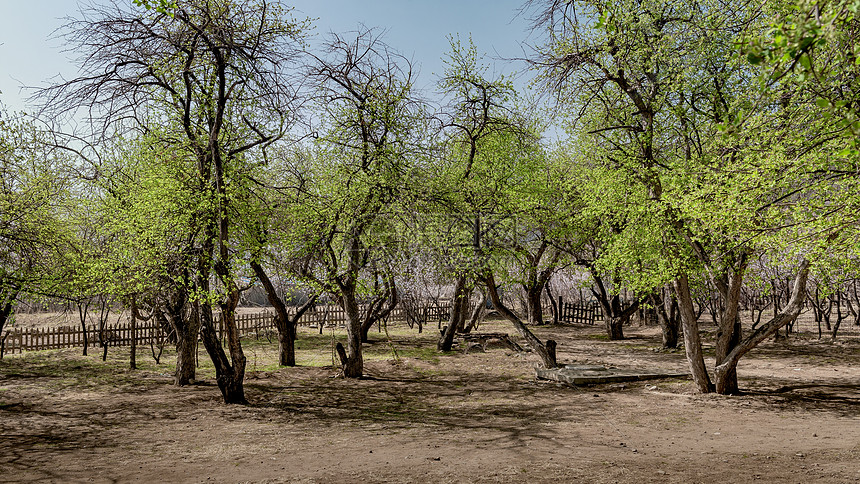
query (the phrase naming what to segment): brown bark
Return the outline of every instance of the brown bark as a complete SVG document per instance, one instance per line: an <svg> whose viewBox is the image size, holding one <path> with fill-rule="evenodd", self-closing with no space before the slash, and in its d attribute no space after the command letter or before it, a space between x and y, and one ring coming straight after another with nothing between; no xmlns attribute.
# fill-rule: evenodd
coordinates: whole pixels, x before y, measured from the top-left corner
<svg viewBox="0 0 860 484"><path fill-rule="evenodd" d="M360 309L355 297L354 289L351 291L344 291L341 296L342 302L342 306L346 314L348 321L347 330L347 358L346 362L342 364L344 376L348 378L360 378L363 374L363 359L362 350Z"/></svg>
<svg viewBox="0 0 860 484"><path fill-rule="evenodd" d="M188 304L188 297L186 289L177 287L173 293L169 295L164 305L164 312L156 314L156 319L163 321L165 312L168 323L175 336L175 344L177 357L174 375L174 385L181 386L192 384L196 377L195 346L200 328L199 321L193 311L191 317L186 316L186 308Z"/></svg>
<svg viewBox="0 0 860 484"><path fill-rule="evenodd" d="M550 302L552 314L552 322L554 325L558 325L560 321L559 312L560 314L559 301L558 303L552 293L549 282L548 280L545 286L545 291Z"/></svg>
<svg viewBox="0 0 860 484"><path fill-rule="evenodd" d="M724 310L720 316L717 334L715 351L716 365L720 365L731 351L735 348L742 338L742 329L739 314L739 307L742 281L746 266L746 255L742 254L738 263L738 267L730 271L717 286L720 292ZM739 391L736 371L732 369L723 374L715 374L715 385L718 390L723 389L720 393L729 394L735 394Z"/></svg>
<svg viewBox="0 0 860 484"><path fill-rule="evenodd" d="M529 324L536 325L543 324L543 311L541 299L541 295L556 267L561 254L559 251L550 248L549 243L544 239L533 255L523 248L519 251L528 263L526 270L527 276L526 281L523 285L526 295L527 315ZM538 271L539 266L548 249L552 254L544 270Z"/></svg>
<svg viewBox="0 0 860 484"><path fill-rule="evenodd" d="M235 320L235 311L239 301L239 289L234 285L228 292L224 301L220 304L222 317L227 335L227 342L233 371L225 372L216 379L224 397L225 403L236 403L243 404L247 403L244 394L243 384L246 362Z"/></svg>
<svg viewBox="0 0 860 484"><path fill-rule="evenodd" d="M809 269L809 262L804 260L800 263L789 302L782 311L765 324L758 328L740 341L715 368L715 373L718 377L716 391L721 394L726 394L730 389L722 385L726 380L724 375L734 372L741 357L796 318L802 308L806 282L808 277Z"/></svg>
<svg viewBox="0 0 860 484"><path fill-rule="evenodd" d="M543 287L532 287L527 290L526 295L528 310L528 320L530 325L538 325L543 324L543 315L541 298L541 294L543 291Z"/></svg>
<svg viewBox="0 0 860 484"><path fill-rule="evenodd" d="M18 293L14 293L7 297L5 302L0 307L0 334L2 334L4 328L7 321L12 313L13 309L13 303Z"/></svg>
<svg viewBox="0 0 860 484"><path fill-rule="evenodd" d="M87 357L88 351L88 345L89 341L87 327L86 323L88 310L89 308L90 302L89 299L86 303L80 302L82 301L77 301L77 305L78 309L79 317L82 329L83 343L83 348L82 355Z"/></svg>
<svg viewBox="0 0 860 484"><path fill-rule="evenodd" d="M462 317L461 313L462 307L461 300L464 296L467 280L465 275L462 275L457 278L455 285L448 325L444 329L437 343L437 349L440 351L451 351L458 324Z"/></svg>
<svg viewBox="0 0 860 484"><path fill-rule="evenodd" d="M657 314L660 321L663 340L663 348L670 349L674 349L678 347L678 343L680 330L680 317L677 300L669 295L665 295L662 301L656 301Z"/></svg>
<svg viewBox="0 0 860 484"><path fill-rule="evenodd" d="M686 356L690 367L693 379L700 393L708 393L714 390L710 379L704 361L698 323L693 307L693 302L690 292L688 280L686 275L681 275L675 281L674 285L678 301L683 329Z"/></svg>
<svg viewBox="0 0 860 484"><path fill-rule="evenodd" d="M361 341L364 343L369 342L369 331L373 325L379 323L391 313L398 303L398 293L395 285L392 279L386 278L384 281L384 291L372 299L367 306L361 325Z"/></svg>
<svg viewBox="0 0 860 484"><path fill-rule="evenodd" d="M296 366L295 353L296 327L299 320L308 309L314 305L318 295L313 295L299 308L294 316L290 318L287 307L282 298L278 296L276 289L265 271L257 261L251 261L251 266L264 288L268 300L275 310L275 325L278 332L279 353L279 366Z"/></svg>
<svg viewBox="0 0 860 484"><path fill-rule="evenodd" d="M195 343L197 338L198 326L195 321L186 321L183 330L183 335L177 338L176 347L177 357L176 366L174 374L174 385L179 386L189 385L195 382L196 374L195 351Z"/></svg>
<svg viewBox="0 0 860 484"><path fill-rule="evenodd" d="M538 355L541 359L543 366L547 368L554 368L558 366L555 353L555 344L551 344L553 351L548 350L547 346L538 339L515 313L504 305L498 293L492 272L487 271L484 277L484 281L491 300L496 310L504 317L510 321L521 335Z"/></svg>
<svg viewBox="0 0 860 484"><path fill-rule="evenodd" d="M232 360L227 357L216 330L211 306L207 304L199 304L200 326L200 332L204 345L216 370L216 381L225 403L230 404L247 404L244 394L243 382L244 376L244 353L234 354ZM236 344L232 341L238 341L238 333L235 326L234 303L238 303L238 291L227 293L235 298L229 299L222 305L222 321L227 334L228 344ZM208 273L201 269L196 282L200 290L205 293L209 293ZM239 364L238 368L233 366Z"/></svg>
<svg viewBox="0 0 860 484"><path fill-rule="evenodd" d="M486 311L486 304L488 298L486 292L481 291L481 299L478 305L473 310L468 323L463 330L464 333L469 333L476 328Z"/></svg>
<svg viewBox="0 0 860 484"><path fill-rule="evenodd" d="M592 272L592 277L598 290L592 289L592 293L598 301L600 306L608 336L610 340L620 340L624 339L623 330L623 326L628 323L631 316L638 310L639 304L638 300L633 302L628 308L622 309L620 296L616 294L611 294L607 291L602 279Z"/></svg>
<svg viewBox="0 0 860 484"><path fill-rule="evenodd" d="M131 301L131 315L130 324L131 338L130 359L129 366L132 371L137 369L136 359L137 339L137 298L133 297Z"/></svg>

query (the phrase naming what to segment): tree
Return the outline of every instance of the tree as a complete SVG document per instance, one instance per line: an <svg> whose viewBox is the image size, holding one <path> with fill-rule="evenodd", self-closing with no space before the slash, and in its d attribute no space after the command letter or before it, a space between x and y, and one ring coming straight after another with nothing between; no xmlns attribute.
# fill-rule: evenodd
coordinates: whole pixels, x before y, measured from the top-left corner
<svg viewBox="0 0 860 484"><path fill-rule="evenodd" d="M750 168L750 159L739 155L740 146L717 133L738 120L737 106L747 100L742 93L753 77L746 65L732 61L733 47L740 33L755 17L755 10L743 2L731 6L673 1L621 2L586 1L582 2L550 2L543 19L559 27L545 52L546 73L564 102L572 103L577 135L590 140L591 158L610 183L625 186L634 181L638 204L625 207L630 212L608 252L600 258L605 267L638 277L626 279L626 283L646 294L672 280L681 311L687 354L695 381L701 392L735 393L737 388L735 349L743 339L738 313L740 289L749 258L762 240L749 235L761 233L761 224L770 227L778 226L776 217L759 221L760 209L788 188L786 183L775 185ZM704 365L689 283L701 273L722 300L716 344L717 369L713 386ZM806 262L800 262L796 287L804 286ZM757 331L744 342L755 341L763 332ZM789 321L790 313L774 320Z"/></svg>
<svg viewBox="0 0 860 484"><path fill-rule="evenodd" d="M283 136L295 116L293 109L296 96L290 74L307 23L294 21L280 5L267 2L199 1L176 1L169 15L156 10L139 13L125 11L117 4L87 9L83 19L68 23L64 36L71 49L82 53L81 76L42 91L47 113L72 114L85 105L94 134L88 138L94 145L106 138L130 130L147 133L157 126L165 128L163 141L182 152L182 159L196 169L193 174L195 190L208 204L193 248L194 267L191 271L204 344L215 366L218 385L226 403L245 403L243 384L245 360L234 318L240 290L237 281L239 242L236 220L242 218L241 205L256 160L264 160L267 148ZM229 349L229 359L215 333L211 305L215 301L220 307ZM210 275L217 276L217 288L210 285Z"/></svg>
<svg viewBox="0 0 860 484"><path fill-rule="evenodd" d="M100 170L106 174L88 183L96 213L91 220L82 219L82 225L90 228L101 241L102 248L93 260L90 272L98 282L89 285L113 296L131 310L132 322L149 317L164 323L163 330L172 332L177 352L174 383L179 386L190 384L195 379L196 371L195 353L199 329L199 317L192 309L194 291L191 268L194 260L195 243L202 229L199 222L210 211L206 196L197 189L194 166L183 155L162 142L156 129L135 140L121 140L108 149L104 147ZM148 305L151 310L149 316L144 316L141 310Z"/></svg>
<svg viewBox="0 0 860 484"><path fill-rule="evenodd" d="M447 69L438 86L447 99L446 111L436 116L441 122L442 138L430 169L434 173L422 202L427 219L424 232L425 239L456 278L451 318L437 345L441 351L450 351L456 331L461 328L467 315L471 279L485 285L495 308L510 321L541 357L546 366L555 367L554 354L530 331L518 315L504 305L499 294L496 275L503 275L503 283L520 283L535 297L529 298L528 313L534 322L540 323L540 295L557 258L553 254L548 265L543 256L554 251L545 240L540 220L548 210L546 205L551 199L546 196L549 177L546 157L538 135L540 126L531 112L522 108L512 84L505 78L490 79L473 44L465 46L452 39L452 49L446 61ZM518 261L524 266L525 276L506 270L510 261Z"/></svg>
<svg viewBox="0 0 860 484"><path fill-rule="evenodd" d="M65 279L69 260L74 257L77 246L69 217L71 181L66 175L65 165L66 161L62 155L48 146L45 135L38 130L32 122L21 116L10 116L0 111L0 333L13 316L18 296L48 297L60 294Z"/></svg>
<svg viewBox="0 0 860 484"><path fill-rule="evenodd" d="M319 85L318 106L319 136L307 161L307 171L299 199L292 209L293 240L303 248L302 256L311 258L315 264L300 275L331 295L344 310L347 318L347 348L341 355L344 376L352 378L360 377L363 372L362 340L370 326L388 313L398 301L389 255L397 244L395 231L397 207L410 169L410 156L416 153L416 133L422 125L421 106L413 99L411 66L404 58L387 47L372 30L361 30L350 40L334 34L326 44L324 57L317 57L307 76ZM360 303L363 298L370 298L363 311Z"/></svg>

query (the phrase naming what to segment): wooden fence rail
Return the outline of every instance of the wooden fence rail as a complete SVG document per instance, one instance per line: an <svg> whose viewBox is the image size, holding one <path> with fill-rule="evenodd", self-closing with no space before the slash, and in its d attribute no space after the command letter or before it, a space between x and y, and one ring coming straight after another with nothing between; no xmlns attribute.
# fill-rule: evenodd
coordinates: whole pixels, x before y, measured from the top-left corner
<svg viewBox="0 0 860 484"><path fill-rule="evenodd" d="M13 328L6 331L0 337L0 355L19 353L26 351L83 347L85 342L90 346L99 347L103 342L108 346L130 346L134 338L139 346L163 341L167 336L162 328L152 321L139 321L133 332L130 323L122 323L106 326L102 331L95 325L88 326L85 332L81 327L66 326L51 328ZM347 319L343 308L331 305L320 305L306 312L299 321L299 325L316 327L345 326ZM275 329L274 316L270 311L252 314L236 314L236 322L240 336L257 335L263 332ZM403 308L397 307L387 316L386 322L406 322L406 313ZM225 331L221 316L216 314L215 323L219 338L224 339ZM290 308L294 315L295 308Z"/></svg>

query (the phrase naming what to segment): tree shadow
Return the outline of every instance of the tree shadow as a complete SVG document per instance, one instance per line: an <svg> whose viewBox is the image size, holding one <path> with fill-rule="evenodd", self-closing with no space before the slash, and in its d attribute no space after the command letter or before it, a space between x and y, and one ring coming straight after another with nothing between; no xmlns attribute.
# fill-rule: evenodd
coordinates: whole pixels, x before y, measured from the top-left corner
<svg viewBox="0 0 860 484"><path fill-rule="evenodd" d="M860 385L833 383L807 383L803 384L788 384L775 389L747 390L742 394L757 397L769 404L788 409L831 413L837 416L853 418L860 417Z"/></svg>

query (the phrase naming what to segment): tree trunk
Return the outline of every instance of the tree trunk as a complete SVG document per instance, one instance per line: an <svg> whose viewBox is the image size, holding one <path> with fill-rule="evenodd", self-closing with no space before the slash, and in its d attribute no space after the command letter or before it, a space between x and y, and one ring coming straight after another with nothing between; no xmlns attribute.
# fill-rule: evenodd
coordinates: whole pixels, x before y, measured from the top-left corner
<svg viewBox="0 0 860 484"><path fill-rule="evenodd" d="M836 341L837 337L837 334L844 316L842 312L842 296L840 291L836 295L836 300L837 316L831 334L831 341ZM788 329L789 325L786 326Z"/></svg>
<svg viewBox="0 0 860 484"><path fill-rule="evenodd" d="M676 280L674 284L680 312L685 344L685 351L693 379L700 393L708 393L714 390L710 379L704 361L698 323L694 309L694 304L690 294L687 276L682 274Z"/></svg>
<svg viewBox="0 0 860 484"><path fill-rule="evenodd" d="M83 343L83 350L82 352L83 356L87 356L88 352L88 335L86 322L88 310L90 302L88 300L85 305L81 302L77 302L78 311L82 329Z"/></svg>
<svg viewBox="0 0 860 484"><path fill-rule="evenodd" d="M361 340L364 344L369 342L369 331L375 323L381 326L382 319L385 319L396 306L398 302L398 293L395 284L389 277L383 280L385 287L382 294L378 294L367 306L366 311L361 324Z"/></svg>
<svg viewBox="0 0 860 484"><path fill-rule="evenodd" d="M716 389L717 393L724 394L730 393L731 389L721 385L728 381L725 375L736 372L737 364L741 357L754 348L781 328L797 318L803 305L803 296L809 270L809 262L805 260L800 264L791 296L788 303L783 310L768 322L754 331L737 344L733 349L715 369L718 385Z"/></svg>
<svg viewBox="0 0 860 484"><path fill-rule="evenodd" d="M244 355L240 353L238 358L234 357L232 365L226 354L217 333L214 323L211 306L205 304L198 304L198 313L200 317L200 331L204 345L216 370L216 381L226 404L246 404L243 385L244 371ZM229 306L233 301L227 301L222 309L223 324L228 333L228 341L238 340L238 335L236 330L234 313ZM201 271L196 280L200 291L205 294L209 293L208 273ZM235 293L235 302L238 302L238 293ZM240 364L240 368L233 368L236 363Z"/></svg>
<svg viewBox="0 0 860 484"><path fill-rule="evenodd" d="M604 313L604 321L608 336L610 340L624 340L623 325L626 324L629 318L625 318L623 319L619 317L608 316Z"/></svg>
<svg viewBox="0 0 860 484"><path fill-rule="evenodd" d="M243 385L246 363L246 359L241 344L237 325L235 319L235 310L238 305L240 295L237 287L233 287L228 289L225 301L220 305L222 317L227 335L227 342L230 355L232 371L222 374L217 380L226 403L246 404Z"/></svg>
<svg viewBox="0 0 860 484"><path fill-rule="evenodd" d="M481 298L479 303L473 310L468 323L463 330L464 333L469 333L476 328L482 319L486 311L486 305L488 297L485 291L481 291Z"/></svg>
<svg viewBox="0 0 860 484"><path fill-rule="evenodd" d="M198 321L195 321L196 317L192 316L192 320L183 322L181 333L177 333L176 352L177 352L176 365L174 375L174 385L179 386L183 386L192 384L196 377L195 348L199 325Z"/></svg>
<svg viewBox="0 0 860 484"><path fill-rule="evenodd" d="M13 294L7 298L0 307L0 335L2 335L3 330L13 310L13 302L18 294Z"/></svg>
<svg viewBox="0 0 860 484"><path fill-rule="evenodd" d="M174 385L181 386L192 384L196 377L195 346L200 327L200 321L197 313L199 306L192 305L191 317L186 317L186 307L188 303L188 297L185 289L177 289L174 293L170 295L164 307L170 327L173 331L175 336L176 357L176 365L174 375ZM164 319L160 314L156 319Z"/></svg>
<svg viewBox="0 0 860 484"><path fill-rule="evenodd" d="M133 297L131 303L131 315L130 324L131 338L130 359L129 366L132 371L137 369L136 361L137 339L137 310L136 297Z"/></svg>
<svg viewBox="0 0 860 484"><path fill-rule="evenodd" d="M558 325L560 321L559 312L560 312L559 305L556 300L551 291L549 281L545 286L545 291L547 295L550 302L552 314L552 318L553 325Z"/></svg>
<svg viewBox="0 0 860 484"><path fill-rule="evenodd" d="M592 272L592 276L598 289L592 288L592 293L597 299L601 309L604 319L605 326L609 340L620 340L624 339L623 330L623 326L636 311L639 305L638 300L633 302L628 308L622 310L620 296L616 294L612 295L608 292L601 278Z"/></svg>
<svg viewBox="0 0 860 484"><path fill-rule="evenodd" d="M455 285L448 325L444 329L437 343L437 349L444 352L451 351L458 324L462 318L461 312L463 307L460 303L466 288L466 276L462 275L457 278Z"/></svg>
<svg viewBox="0 0 860 484"><path fill-rule="evenodd" d="M354 289L342 290L341 298L342 300L342 306L346 314L348 320L347 329L347 359L343 366L343 373L346 378L360 378L363 374L363 362L361 332L361 323L359 306L356 299Z"/></svg>
<svg viewBox="0 0 860 484"><path fill-rule="evenodd" d="M535 287L528 288L526 294L528 310L528 320L530 325L539 325L543 324L543 316L541 294L543 291L543 286Z"/></svg>
<svg viewBox="0 0 860 484"><path fill-rule="evenodd" d="M467 286L459 300L460 307L458 311L458 318L456 322L456 330L459 334L463 332L470 312L472 288Z"/></svg>
<svg viewBox="0 0 860 484"><path fill-rule="evenodd" d="M268 300L275 310L275 324L278 334L279 351L278 356L280 366L296 366L295 351L296 327L300 319L307 310L314 305L318 295L311 296L297 311L293 318L290 318L286 305L282 298L278 296L276 289L265 271L257 261L251 261L251 266L264 288Z"/></svg>
<svg viewBox="0 0 860 484"><path fill-rule="evenodd" d="M666 349L673 349L677 348L679 335L680 323L676 300L669 295L658 296L656 294L652 296L652 304L654 305L658 320L661 327L663 348Z"/></svg>
<svg viewBox="0 0 860 484"><path fill-rule="evenodd" d="M541 359L542 363L545 368L554 368L558 366L555 351L556 346L554 341L547 345L543 344L528 328L517 315L503 304L497 290L492 273L488 271L484 278L490 298L495 308L500 314L511 322L520 334L528 343Z"/></svg>

